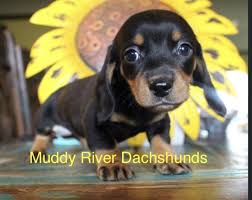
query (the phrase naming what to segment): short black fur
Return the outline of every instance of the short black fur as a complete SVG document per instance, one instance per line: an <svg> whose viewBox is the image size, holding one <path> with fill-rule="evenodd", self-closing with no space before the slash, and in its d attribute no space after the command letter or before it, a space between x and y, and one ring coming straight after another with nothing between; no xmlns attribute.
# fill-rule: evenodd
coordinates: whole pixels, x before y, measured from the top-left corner
<svg viewBox="0 0 252 200"><path fill-rule="evenodd" d="M108 50L105 62L101 72L87 78L75 81L59 90L54 94L43 104L37 117L37 123L36 125L38 134L48 134L48 129L52 129L54 124L62 125L69 129L78 137L86 137L89 148L94 151L101 149L111 149L115 148L117 142L120 142L141 132L146 130L149 141L158 133L167 142L169 142L169 135L170 121L168 111L174 109L184 102L186 98L176 104L161 105L159 109L155 109L154 102L163 102L163 97L157 97L148 90L145 95L151 95L150 106L144 106L140 105L134 93L138 83L140 75L146 85L151 84L151 80L156 77L160 77L166 81L174 81L174 77L179 73L188 80L192 79L191 83L204 89L205 96L210 106L219 114L224 116L226 112L225 106L217 95L212 83L204 61L201 48L192 30L183 18L169 11L159 10L150 10L132 16L122 27ZM124 58L125 49L131 47L132 45L140 51L142 56L140 60L132 64L127 63ZM192 55L185 57L178 56L175 51L180 42L189 42L192 47ZM139 32L144 39L143 44L135 45L132 39ZM126 121L113 121L112 116L116 113L122 115ZM178 31L181 35L178 42L173 40L171 35L174 31ZM175 92L172 97L174 99L182 95ZM176 87L180 87L182 85L171 83ZM191 84L184 80L183 84ZM172 74L172 78L168 78Z"/></svg>

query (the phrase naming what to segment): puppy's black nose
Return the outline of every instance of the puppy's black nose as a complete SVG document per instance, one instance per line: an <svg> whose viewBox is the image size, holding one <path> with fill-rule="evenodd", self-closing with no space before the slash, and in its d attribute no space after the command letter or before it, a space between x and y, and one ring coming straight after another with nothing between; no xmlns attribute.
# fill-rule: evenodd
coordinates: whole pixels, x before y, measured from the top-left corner
<svg viewBox="0 0 252 200"><path fill-rule="evenodd" d="M167 96L169 94L170 90L172 87L172 82L174 81L170 81L167 79L158 79L151 81L151 82L149 87L151 91L152 91L155 96L162 97Z"/></svg>

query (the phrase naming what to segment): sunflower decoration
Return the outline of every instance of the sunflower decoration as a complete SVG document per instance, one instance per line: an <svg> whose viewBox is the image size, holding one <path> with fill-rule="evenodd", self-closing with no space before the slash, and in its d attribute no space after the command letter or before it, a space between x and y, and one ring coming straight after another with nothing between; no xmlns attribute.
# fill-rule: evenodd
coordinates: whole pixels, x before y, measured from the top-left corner
<svg viewBox="0 0 252 200"><path fill-rule="evenodd" d="M53 27L53 29L43 35L36 41L31 50L31 59L26 72L26 77L28 78L41 72L46 71L38 90L39 101L43 103L50 95L63 86L75 80L92 75L101 69L106 53L107 47L112 41L120 27L127 19L131 15L138 12L150 9L163 9L170 10L177 13L186 19L193 29L202 46L204 55L212 81L216 89L221 90L234 97L236 93L226 74L227 70L234 70L247 71L247 66L240 56L236 47L225 35L229 35L236 34L238 31L231 21L210 9L211 3L209 0L56 0L48 6L38 11L31 17L30 22L34 24ZM171 135L174 135L174 124L177 123L183 130L187 136L194 140L198 139L200 127L200 116L199 109L203 110L220 121L225 120L216 114L208 105L205 99L202 89L197 87L191 86L190 91L190 98L180 107L171 113ZM145 139L144 134L140 134L134 138L129 140L129 143L133 145L141 145Z"/></svg>

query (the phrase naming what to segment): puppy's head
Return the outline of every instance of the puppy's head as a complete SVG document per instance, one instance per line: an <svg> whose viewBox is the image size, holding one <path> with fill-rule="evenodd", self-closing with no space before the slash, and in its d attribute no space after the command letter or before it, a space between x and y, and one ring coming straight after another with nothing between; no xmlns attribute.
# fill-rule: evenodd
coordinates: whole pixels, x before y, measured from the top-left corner
<svg viewBox="0 0 252 200"><path fill-rule="evenodd" d="M213 86L202 55L201 47L188 23L181 17L173 12L162 10L148 10L134 15L128 19L119 31L114 41L110 51L110 55L107 62L105 68L118 68L122 77L126 80L135 99L139 106L158 112L163 112L173 110L189 98L189 85L194 84L203 88L205 93L206 98L210 106L219 114L224 116L226 111L225 107L217 95ZM110 63L110 67L106 66Z"/></svg>

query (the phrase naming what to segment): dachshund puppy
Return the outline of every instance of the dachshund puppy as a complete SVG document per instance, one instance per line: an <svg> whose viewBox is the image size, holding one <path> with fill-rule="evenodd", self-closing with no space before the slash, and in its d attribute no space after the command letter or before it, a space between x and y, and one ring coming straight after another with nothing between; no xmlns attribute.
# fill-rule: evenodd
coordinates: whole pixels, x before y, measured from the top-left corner
<svg viewBox="0 0 252 200"><path fill-rule="evenodd" d="M31 151L36 152L45 152L48 142L53 132L53 125L59 124L69 129L73 134L81 139L86 138L88 147L98 155L109 154L119 154L117 144L141 132L146 132L151 146L152 153L157 154L172 153L169 136L170 121L168 112L175 109L188 99L190 83L203 88L206 99L210 106L223 117L226 112L225 106L217 95L212 83L203 58L201 47L188 23L181 17L173 12L162 10L149 10L134 15L126 21L117 34L112 44L108 49L104 65L101 71L95 75L74 82L60 89L43 104L38 115L37 124L37 135ZM110 164L102 163L97 164L97 176L103 180L118 180L131 178L133 173L129 166L122 163L118 155L116 161ZM184 164L166 163L162 164L156 163L156 169L162 174L178 174L190 172L190 168Z"/></svg>

